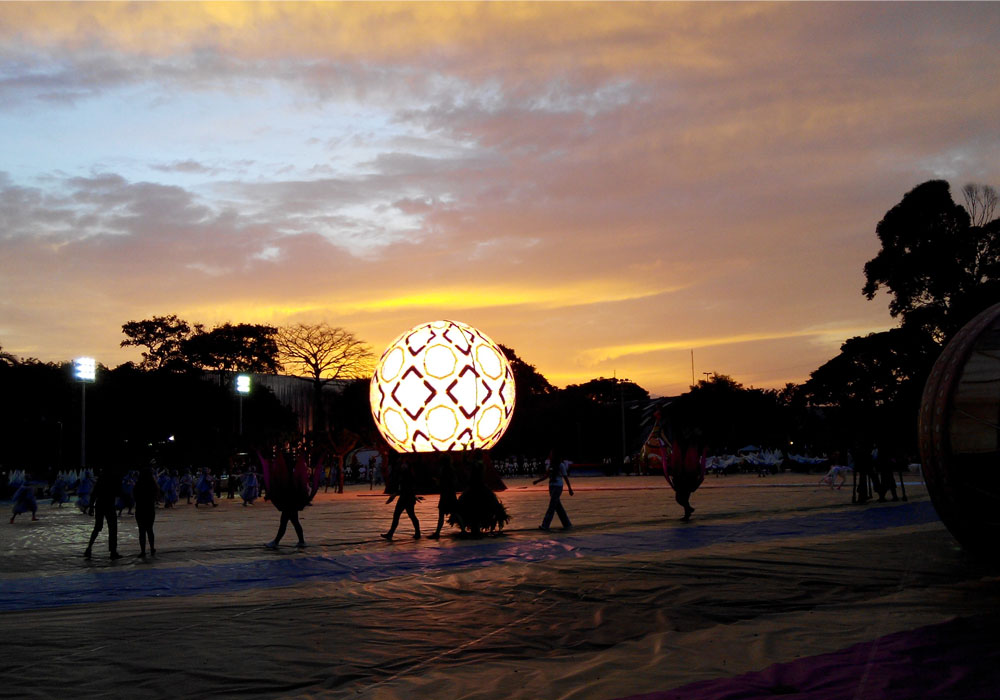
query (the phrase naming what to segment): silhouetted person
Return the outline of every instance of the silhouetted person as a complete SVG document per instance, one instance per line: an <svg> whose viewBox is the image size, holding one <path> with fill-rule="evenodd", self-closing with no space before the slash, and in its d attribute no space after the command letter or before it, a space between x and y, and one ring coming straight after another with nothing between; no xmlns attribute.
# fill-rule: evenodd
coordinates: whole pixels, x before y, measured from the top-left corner
<svg viewBox="0 0 1000 700"><path fill-rule="evenodd" d="M433 539L439 539L445 516L452 513L461 523L461 517L458 512L458 499L456 495L456 485L454 471L449 458L443 458L441 464L439 479L439 487L438 518L436 530L428 538Z"/></svg>
<svg viewBox="0 0 1000 700"><path fill-rule="evenodd" d="M401 514L405 510L413 525L414 531L413 538L418 540L421 536L419 522L414 511L414 506L419 499L416 493L416 489L412 472L408 463L404 461L399 464L398 476L396 480L396 489L385 503L390 503L398 497L394 512L391 526L388 532L380 534L384 539L391 540L398 526Z"/></svg>
<svg viewBox="0 0 1000 700"><path fill-rule="evenodd" d="M510 518L503 504L486 482L485 477L485 466L482 461L475 460L468 464L469 483L459 498L457 509L448 520L451 525L458 525L475 537L481 536L484 532L500 530L509 522Z"/></svg>
<svg viewBox="0 0 1000 700"><path fill-rule="evenodd" d="M663 465L664 476L675 492L675 501L685 510L681 521L688 522L695 509L690 504L690 497L701 484L704 478L704 458L694 446L690 446L685 450L675 441L671 452Z"/></svg>
<svg viewBox="0 0 1000 700"><path fill-rule="evenodd" d="M113 469L109 467L104 469L95 486L93 505L95 517L95 524L83 557L90 558L92 554L92 546L106 521L108 528L110 559L114 560L122 557L117 551L117 518L116 503L119 493L121 480L119 474Z"/></svg>
<svg viewBox="0 0 1000 700"><path fill-rule="evenodd" d="M156 555L153 527L155 515L158 487L151 466L141 470L133 490L135 517L139 532L140 552L141 557L146 557L146 542L148 538L150 555Z"/></svg>
<svg viewBox="0 0 1000 700"><path fill-rule="evenodd" d="M60 509L64 503L69 501L68 487L66 478L61 472L57 477L50 489L51 505L57 505Z"/></svg>
<svg viewBox="0 0 1000 700"><path fill-rule="evenodd" d="M76 504L84 514L93 514L93 494L94 484L92 476L89 470L85 470L81 477L77 490L77 499Z"/></svg>
<svg viewBox="0 0 1000 700"><path fill-rule="evenodd" d="M875 461L876 488L878 495L878 502L886 502L886 493L890 492L892 501L898 501L895 478L895 471L901 471L899 464L899 458L895 454L888 456L879 456Z"/></svg>
<svg viewBox="0 0 1000 700"><path fill-rule="evenodd" d="M867 503L872 498L871 485L874 475L871 452L863 449L855 449L850 452L853 459L854 472L856 476L855 487L852 502L859 504Z"/></svg>
<svg viewBox="0 0 1000 700"><path fill-rule="evenodd" d="M213 476L207 467L203 467L201 476L196 485L196 509L199 505L206 504L211 504L214 508L218 505L213 494L213 489L215 481Z"/></svg>
<svg viewBox="0 0 1000 700"><path fill-rule="evenodd" d="M9 523L13 524L17 515L30 511L32 515L32 521L37 521L37 503L34 491L34 486L29 484L29 478L26 474L25 481L20 485L13 498L14 502L13 509L13 513Z"/></svg>
<svg viewBox="0 0 1000 700"><path fill-rule="evenodd" d="M550 498L549 504L541 525L539 529L548 531L554 515L558 515L563 529L570 529L572 525L564 508L561 503L561 498L564 482L570 496L574 494L568 475L568 466L566 462L560 460L556 453L552 451L549 456L546 474L532 482L536 484L547 479Z"/></svg>
<svg viewBox="0 0 1000 700"><path fill-rule="evenodd" d="M179 478L179 498L186 498L186 503L191 505L191 499L194 492L194 478L189 469Z"/></svg>
<svg viewBox="0 0 1000 700"><path fill-rule="evenodd" d="M242 487L240 494L243 501L243 506L252 505L259 496L260 489L258 480L254 466L249 466L247 472L244 477Z"/></svg>
<svg viewBox="0 0 1000 700"><path fill-rule="evenodd" d="M286 531L288 524L291 523L298 537L297 547L302 548L306 546L303 531L298 514L306 505L310 497L308 475L308 468L304 461L288 462L279 454L277 458L265 466L270 475L268 482L268 494L272 503L278 508L281 514L278 531L274 539L266 544L267 548L276 549Z"/></svg>

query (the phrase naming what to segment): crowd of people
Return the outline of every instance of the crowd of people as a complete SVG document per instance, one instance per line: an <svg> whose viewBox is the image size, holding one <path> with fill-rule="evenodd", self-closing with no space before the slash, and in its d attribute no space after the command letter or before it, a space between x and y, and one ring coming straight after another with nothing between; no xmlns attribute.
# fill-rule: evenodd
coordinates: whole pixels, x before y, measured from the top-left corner
<svg viewBox="0 0 1000 700"><path fill-rule="evenodd" d="M189 469L183 473L158 466L155 459L142 468L125 471L106 466L98 475L90 470L60 472L49 486L34 480L25 472L14 472L9 481L14 491L12 524L19 514L30 512L34 521L38 519L37 491L48 491L52 507L61 508L73 499L80 512L94 517L94 523L83 557L91 559L96 541L106 529L110 559L122 558L118 550L118 524L127 515L133 515L139 535L140 557L156 555L154 527L157 510L178 508L178 504L217 507L222 496L222 482L206 467L196 474ZM279 528L274 538L265 545L277 549L290 524L297 537L297 548L307 546L298 514L311 502L321 485L332 476L322 460L313 460L308 453L287 444L258 456L263 473L247 462L241 473L228 476L230 499L238 494L245 508L262 498L271 502L280 512ZM446 522L472 538L499 531L510 521L510 515L488 482L486 471L493 468L488 460L463 460L459 467L465 487L460 490L451 459L442 456L436 464L434 482L439 495L437 524L430 538L438 539ZM387 504L396 501L389 530L380 536L392 541L404 511L412 524L414 539L422 535L414 506L420 499L411 461L403 456L386 457ZM540 529L547 530L554 514L558 514L564 528L572 527L559 499L564 481L572 496L568 473L569 462L551 456L541 464L549 483L550 504Z"/></svg>
<svg viewBox="0 0 1000 700"><path fill-rule="evenodd" d="M20 515L31 513L31 520L38 520L38 494L47 491L53 507L61 508L75 497L78 510L94 517L94 526L83 556L91 558L95 542L106 526L111 559L121 558L117 550L117 523L125 514L134 516L139 533L140 557L156 554L154 528L157 509L176 509L179 504L215 508L223 497L223 479L229 500L239 498L245 508L262 500L269 501L281 512L277 533L265 546L277 549L290 524L297 537L297 548L307 546L298 513L311 503L319 488L335 479L335 469L311 453L307 444L287 444L256 455L260 473L247 457L235 462L227 475L215 475L206 467L198 471L161 468L154 459L145 467L124 472L108 467L98 477L89 470L59 472L51 484L34 480L25 471L16 471L4 478L7 493L12 494L13 508L10 524ZM390 526L380 537L392 541L404 512L412 525L412 538L421 538L421 527L414 508L423 493L439 493L436 527L429 538L439 539L445 523L472 537L502 530L511 517L494 491L497 477L543 474L534 483L548 482L549 503L538 529L549 530L556 516L565 530L573 526L562 500L563 490L574 496L569 474L571 464L553 450L545 460L513 458L491 463L485 454L479 460L465 453L460 460L440 454L434 463L423 458L415 470L416 455L383 454L364 465L364 475L372 482L376 469L386 480L387 504L395 503ZM853 502L864 502L878 495L878 501L897 500L894 474L902 469L894 460L880 460L874 451L870 459L856 460L850 467L834 465L819 484L839 489L852 477ZM656 443L657 455L687 522L694 511L689 499L705 477L707 460L703 449Z"/></svg>
<svg viewBox="0 0 1000 700"><path fill-rule="evenodd" d="M218 506L222 481L204 467L196 477L189 468L182 476L178 471L158 467L154 458L147 467L123 472L110 467L102 470L99 476L89 469L58 472L51 484L32 479L31 475L23 470L16 470L5 479L8 492L12 493L13 509L10 524L14 523L19 515L30 512L32 521L38 521L38 493L48 491L51 507L61 508L75 498L75 505L81 512L96 519L84 556L90 559L94 543L106 526L108 530L109 551L112 559L120 558L117 548L117 526L124 513L134 516L139 531L140 556L145 557L149 542L149 555L156 555L153 525L157 508L174 508L182 498L188 504ZM255 466L246 466L243 472L228 475L228 497L233 500L238 494L243 506L254 505L263 494Z"/></svg>

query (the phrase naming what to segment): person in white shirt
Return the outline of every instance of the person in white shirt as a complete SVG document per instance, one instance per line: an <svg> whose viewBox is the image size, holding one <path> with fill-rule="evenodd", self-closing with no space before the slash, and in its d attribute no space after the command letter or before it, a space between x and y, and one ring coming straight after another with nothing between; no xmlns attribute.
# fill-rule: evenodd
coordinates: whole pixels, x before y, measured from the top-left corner
<svg viewBox="0 0 1000 700"><path fill-rule="evenodd" d="M547 478L549 483L549 489L550 499L548 508L539 529L549 531L553 515L558 515L564 529L570 529L572 525L561 502L561 496L564 481L570 496L574 494L568 475L569 461L560 461L554 450L547 461L547 474L532 482L536 485Z"/></svg>

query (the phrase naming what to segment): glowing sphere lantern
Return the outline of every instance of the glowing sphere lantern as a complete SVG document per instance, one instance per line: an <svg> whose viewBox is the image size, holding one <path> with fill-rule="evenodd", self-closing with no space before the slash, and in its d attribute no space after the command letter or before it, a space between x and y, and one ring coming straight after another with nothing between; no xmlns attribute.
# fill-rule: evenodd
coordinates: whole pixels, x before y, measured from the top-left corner
<svg viewBox="0 0 1000 700"><path fill-rule="evenodd" d="M514 378L510 364L500 347L481 331L460 322L444 320L418 325L400 335L387 347L377 364L370 386L370 404L375 422L386 441L398 452L422 452L488 449L497 443L509 425L513 413L515 398Z"/></svg>

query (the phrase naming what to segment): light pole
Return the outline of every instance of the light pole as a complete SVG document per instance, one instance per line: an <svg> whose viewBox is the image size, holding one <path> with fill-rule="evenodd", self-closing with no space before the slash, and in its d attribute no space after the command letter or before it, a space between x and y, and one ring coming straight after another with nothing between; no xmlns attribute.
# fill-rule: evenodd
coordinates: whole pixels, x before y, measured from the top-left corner
<svg viewBox="0 0 1000 700"><path fill-rule="evenodd" d="M244 374L236 375L236 390L239 396L239 435L243 436L243 396L250 394L251 380L251 376Z"/></svg>
<svg viewBox="0 0 1000 700"><path fill-rule="evenodd" d="M96 379L96 362L94 358L86 357L79 357L74 362L74 374L76 378L81 384L82 397L81 406L81 439L80 462L81 471L86 468L86 387L88 383L93 383Z"/></svg>
<svg viewBox="0 0 1000 700"><path fill-rule="evenodd" d="M626 463L627 457L626 430L625 416L624 399L624 385L625 379L619 381L621 420L622 450L622 470L624 471Z"/></svg>

